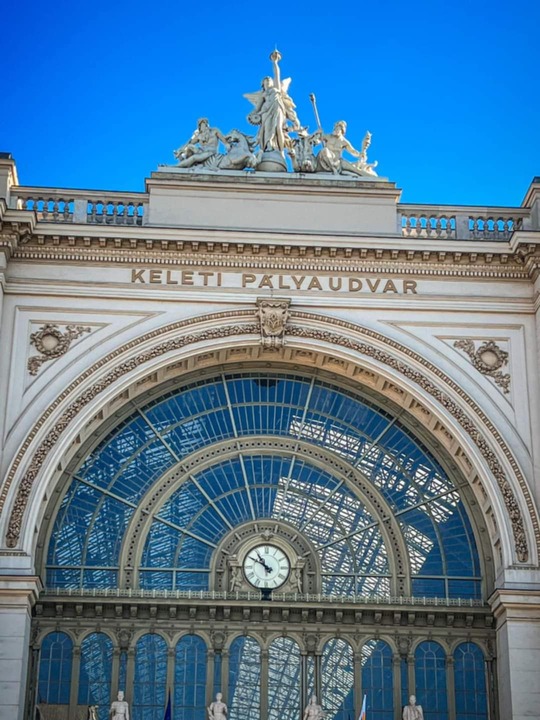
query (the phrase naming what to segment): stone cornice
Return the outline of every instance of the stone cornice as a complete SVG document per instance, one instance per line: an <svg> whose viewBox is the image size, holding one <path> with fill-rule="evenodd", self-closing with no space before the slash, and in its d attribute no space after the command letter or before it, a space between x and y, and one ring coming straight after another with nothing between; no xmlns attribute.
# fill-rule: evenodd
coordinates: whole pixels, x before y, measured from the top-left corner
<svg viewBox="0 0 540 720"><path fill-rule="evenodd" d="M177 229L163 233L157 229L139 228L135 238L132 228L84 228L85 235L65 234L67 227L49 227L45 230L62 230L60 234L25 235L24 244L17 243L13 259L35 262L163 266L167 267L204 266L230 268L335 272L390 273L455 277L529 279L536 276L540 263L540 232L519 233L521 242L472 242L448 241L437 245L433 240L402 238L349 238L333 238L334 244L326 244L328 239L320 237L317 244L310 235L285 240L282 233L270 238L266 232L259 238L252 233L237 233L186 231L184 240L183 231ZM80 228L69 226L70 233Z"/></svg>

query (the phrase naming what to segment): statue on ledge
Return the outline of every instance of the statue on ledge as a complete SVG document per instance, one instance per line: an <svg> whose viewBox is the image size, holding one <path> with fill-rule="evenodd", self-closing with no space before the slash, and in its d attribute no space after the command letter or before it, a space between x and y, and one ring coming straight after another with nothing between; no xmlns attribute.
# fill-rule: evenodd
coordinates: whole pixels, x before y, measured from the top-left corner
<svg viewBox="0 0 540 720"><path fill-rule="evenodd" d="M224 136L219 129L211 127L207 118L198 119L197 128L188 141L174 152L175 157L179 160L178 166L182 168L190 168L195 165L204 163L214 156L218 154L220 140L227 149L229 149L229 144Z"/></svg>
<svg viewBox="0 0 540 720"><path fill-rule="evenodd" d="M334 174L351 173L361 176L370 175L376 175L373 169L377 163L368 164L366 151L371 141L371 135L368 131L364 139L362 151L356 150L345 136L347 126L346 122L341 120L335 123L332 134L322 134L322 141L324 146L317 156L317 172L330 172ZM352 163L341 157L344 150L358 159L356 163Z"/></svg>
<svg viewBox="0 0 540 720"><path fill-rule="evenodd" d="M404 707L402 716L403 720L424 720L424 716L423 711L421 706L416 704L416 697L412 694L409 699L409 704Z"/></svg>
<svg viewBox="0 0 540 720"><path fill-rule="evenodd" d="M124 695L123 691L119 691L117 696L117 700L112 703L109 713L112 717L112 720L129 720L129 710L128 703L124 699Z"/></svg>
<svg viewBox="0 0 540 720"><path fill-rule="evenodd" d="M322 706L317 703L317 697L314 693L310 699L309 703L306 707L303 714L303 720L324 720L325 714Z"/></svg>
<svg viewBox="0 0 540 720"><path fill-rule="evenodd" d="M226 704L222 700L222 693L217 692L216 696L216 700L211 703L208 708L208 720L227 720L227 708Z"/></svg>
<svg viewBox="0 0 540 720"><path fill-rule="evenodd" d="M292 122L292 130L298 130L300 126L294 103L288 93L291 77L281 81L280 76L279 61L283 57L276 49L270 56L274 70L274 78L268 76L262 79L261 91L243 95L255 106L247 117L249 123L259 126L257 141L262 152L273 151L283 152L285 148L287 139L287 122Z"/></svg>

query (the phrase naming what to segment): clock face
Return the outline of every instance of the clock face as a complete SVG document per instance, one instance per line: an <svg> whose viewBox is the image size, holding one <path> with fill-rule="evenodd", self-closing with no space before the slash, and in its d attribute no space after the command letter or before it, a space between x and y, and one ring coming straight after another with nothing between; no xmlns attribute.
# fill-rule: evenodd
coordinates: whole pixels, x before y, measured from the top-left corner
<svg viewBox="0 0 540 720"><path fill-rule="evenodd" d="M286 554L279 548L273 545L265 544L261 544L251 549L247 554L244 560L243 567L246 578L250 584L257 588L264 589L274 589L284 584L290 572L290 563Z"/></svg>

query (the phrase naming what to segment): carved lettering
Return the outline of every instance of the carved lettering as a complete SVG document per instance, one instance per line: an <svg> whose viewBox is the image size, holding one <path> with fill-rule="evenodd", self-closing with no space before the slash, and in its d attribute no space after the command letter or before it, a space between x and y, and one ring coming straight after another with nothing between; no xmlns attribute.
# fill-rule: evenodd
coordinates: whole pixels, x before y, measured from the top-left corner
<svg viewBox="0 0 540 720"><path fill-rule="evenodd" d="M132 269L131 274L131 282L134 283L136 282L145 283L144 276L143 278L144 269L138 270Z"/></svg>
<svg viewBox="0 0 540 720"><path fill-rule="evenodd" d="M300 290L305 279L305 276L303 276L297 277L293 275L291 278L296 287L297 290Z"/></svg>
<svg viewBox="0 0 540 720"><path fill-rule="evenodd" d="M403 281L403 290L404 294L410 293L415 294L417 294L417 282L415 281L410 280L407 280Z"/></svg>
<svg viewBox="0 0 540 720"><path fill-rule="evenodd" d="M380 277L378 280L373 281L369 279L366 279L367 284L372 293L375 293L381 281Z"/></svg>
<svg viewBox="0 0 540 720"><path fill-rule="evenodd" d="M172 271L168 270L166 273L166 283L169 284L177 285L178 283L178 281L173 279L172 276Z"/></svg>
<svg viewBox="0 0 540 720"><path fill-rule="evenodd" d="M362 288L362 282L360 279L356 278L349 278L349 291L352 292L357 292L361 290Z"/></svg>
<svg viewBox="0 0 540 720"><path fill-rule="evenodd" d="M330 290L334 291L338 291L341 289L342 285L342 279L340 278L336 278L330 277L329 280L329 286Z"/></svg>
<svg viewBox="0 0 540 720"><path fill-rule="evenodd" d="M385 285L383 289L383 293L391 292L398 293L398 291L393 281L392 280L388 280Z"/></svg>
<svg viewBox="0 0 540 720"><path fill-rule="evenodd" d="M199 275L203 277L203 284L206 288L208 285L208 281L210 277L213 277L214 273L210 271L199 271Z"/></svg>
<svg viewBox="0 0 540 720"><path fill-rule="evenodd" d="M260 282L258 286L260 288L268 288L273 289L273 285L272 281L273 275L263 275L263 277Z"/></svg>
<svg viewBox="0 0 540 720"><path fill-rule="evenodd" d="M307 288L309 290L316 288L316 289L321 290L323 289L319 280L316 276L313 276Z"/></svg>
<svg viewBox="0 0 540 720"><path fill-rule="evenodd" d="M182 285L194 285L193 277L194 273L191 271L182 271L181 276L181 281Z"/></svg>
<svg viewBox="0 0 540 720"><path fill-rule="evenodd" d="M153 284L160 284L162 281L162 271L160 270L150 270L149 273L149 282Z"/></svg>
<svg viewBox="0 0 540 720"><path fill-rule="evenodd" d="M251 273L244 273L242 276L242 287L244 288L251 284L255 283L256 279L256 275L255 275Z"/></svg>

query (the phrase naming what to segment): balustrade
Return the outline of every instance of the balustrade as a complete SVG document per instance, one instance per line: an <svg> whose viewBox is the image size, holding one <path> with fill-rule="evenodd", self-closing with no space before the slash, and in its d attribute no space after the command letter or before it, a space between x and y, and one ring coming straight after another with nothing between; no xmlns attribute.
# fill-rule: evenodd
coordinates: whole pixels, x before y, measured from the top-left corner
<svg viewBox="0 0 540 720"><path fill-rule="evenodd" d="M402 212L401 219L402 235L406 237L422 238L456 239L456 217L452 215L431 215Z"/></svg>
<svg viewBox="0 0 540 720"><path fill-rule="evenodd" d="M501 209L477 208L476 213L474 208L460 207L446 207L414 206L398 205L400 231L403 237L434 239L495 241L508 240L514 231L524 229L529 212L526 208Z"/></svg>
<svg viewBox="0 0 540 720"><path fill-rule="evenodd" d="M87 222L91 224L120 225L142 225L144 213L144 206L142 202L135 202L128 200L122 200L112 201L105 199L100 201L92 200L88 200L87 209Z"/></svg>
<svg viewBox="0 0 540 720"><path fill-rule="evenodd" d="M74 206L74 200L61 198L49 198L42 196L27 196L19 198L19 209L34 211L39 221L58 222L73 222Z"/></svg>

